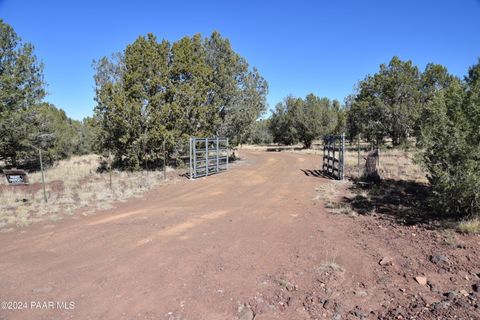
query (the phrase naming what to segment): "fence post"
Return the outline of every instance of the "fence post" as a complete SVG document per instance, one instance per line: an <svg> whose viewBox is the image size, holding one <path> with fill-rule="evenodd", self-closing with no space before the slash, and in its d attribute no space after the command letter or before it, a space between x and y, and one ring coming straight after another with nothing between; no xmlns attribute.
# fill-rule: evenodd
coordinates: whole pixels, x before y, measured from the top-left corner
<svg viewBox="0 0 480 320"><path fill-rule="evenodd" d="M226 168L228 171L229 159L229 149L228 151L229 147L228 138L226 138Z"/></svg>
<svg viewBox="0 0 480 320"><path fill-rule="evenodd" d="M208 138L206 138L205 141L205 146L206 146L205 150L206 166L206 176L210 175L209 174L209 154L208 145L209 141L208 143Z"/></svg>
<svg viewBox="0 0 480 320"><path fill-rule="evenodd" d="M112 189L112 166L111 151L109 151L108 159L109 171L109 185L111 191Z"/></svg>
<svg viewBox="0 0 480 320"><path fill-rule="evenodd" d="M166 181L166 170L167 158L166 147L165 138L163 141L163 169L164 181Z"/></svg>
<svg viewBox="0 0 480 320"><path fill-rule="evenodd" d="M332 175L334 175L335 163L335 159L336 143L336 137L334 137L333 140L333 147L332 164ZM339 172L336 173L339 174Z"/></svg>
<svg viewBox="0 0 480 320"><path fill-rule="evenodd" d="M357 174L359 180L360 178L360 146L361 134L359 134L357 144L358 161L357 162Z"/></svg>
<svg viewBox="0 0 480 320"><path fill-rule="evenodd" d="M344 169L345 167L344 162L345 144L345 133L342 133L341 138L341 155L340 159L341 163L341 180L344 180Z"/></svg>
<svg viewBox="0 0 480 320"><path fill-rule="evenodd" d="M192 179L192 139L190 136L189 141L189 178Z"/></svg>
<svg viewBox="0 0 480 320"><path fill-rule="evenodd" d="M196 178L197 176L197 167L196 150L196 138L192 138L193 150L193 177Z"/></svg>
<svg viewBox="0 0 480 320"><path fill-rule="evenodd" d="M218 174L219 170L219 138L220 137L216 136L216 171Z"/></svg>
<svg viewBox="0 0 480 320"><path fill-rule="evenodd" d="M39 150L40 161L41 171L42 182L43 192L44 202L47 203L47 199L45 185L44 173L43 166L42 151L39 147L38 151Z"/></svg>
<svg viewBox="0 0 480 320"><path fill-rule="evenodd" d="M330 174L331 167L330 166L331 157L330 155L331 149L331 145L329 137L327 139L327 173Z"/></svg>
<svg viewBox="0 0 480 320"><path fill-rule="evenodd" d="M325 171L325 160L326 150L325 137L323 137L323 152L322 167L322 171Z"/></svg>

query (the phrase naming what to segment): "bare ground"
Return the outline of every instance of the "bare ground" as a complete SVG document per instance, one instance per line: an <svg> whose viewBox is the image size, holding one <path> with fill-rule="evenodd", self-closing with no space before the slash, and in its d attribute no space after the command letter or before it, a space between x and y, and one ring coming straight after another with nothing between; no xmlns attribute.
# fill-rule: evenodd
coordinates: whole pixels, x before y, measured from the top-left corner
<svg viewBox="0 0 480 320"><path fill-rule="evenodd" d="M416 225L404 226L383 217L334 215L327 212L317 194L319 185L333 184L341 191L346 185L319 177L305 174L303 170L316 170L320 165L318 156L289 153L241 152L245 159L229 172L195 181L183 180L176 184L156 188L140 199L134 199L96 216L74 217L52 224L43 223L9 233L0 234L0 301L27 302L25 310L0 310L0 319L243 319L344 319L375 318L394 319L480 319L475 285L480 282L480 237L453 235ZM74 308L37 307L43 301L74 302ZM424 276L428 283L423 285L414 280L415 276Z"/></svg>

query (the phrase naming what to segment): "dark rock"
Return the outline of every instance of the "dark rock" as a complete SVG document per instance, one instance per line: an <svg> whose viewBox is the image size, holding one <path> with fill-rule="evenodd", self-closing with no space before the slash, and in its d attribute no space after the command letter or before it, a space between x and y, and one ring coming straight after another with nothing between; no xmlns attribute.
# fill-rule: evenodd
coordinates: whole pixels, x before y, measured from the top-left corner
<svg viewBox="0 0 480 320"><path fill-rule="evenodd" d="M351 314L355 316L356 317L360 318L364 318L368 317L368 314L364 312L360 309L357 306L355 309L351 311Z"/></svg>
<svg viewBox="0 0 480 320"><path fill-rule="evenodd" d="M444 293L444 295L448 300L452 300L456 298L457 296L456 292L452 291Z"/></svg>
<svg viewBox="0 0 480 320"><path fill-rule="evenodd" d="M473 291L478 293L479 291L480 293L480 283L476 283L472 285L472 287Z"/></svg>
<svg viewBox="0 0 480 320"><path fill-rule="evenodd" d="M328 309L329 309L333 306L333 302L332 301L327 299L327 301L326 299L323 305L323 308Z"/></svg>
<svg viewBox="0 0 480 320"><path fill-rule="evenodd" d="M437 265L441 265L448 264L449 262L448 258L444 255L431 255L430 257L430 261L435 264Z"/></svg>
<svg viewBox="0 0 480 320"><path fill-rule="evenodd" d="M432 292L440 292L437 285L434 283L430 281L428 281L427 284L430 288Z"/></svg>
<svg viewBox="0 0 480 320"><path fill-rule="evenodd" d="M446 301L443 301L439 302L432 304L432 308L435 310L448 309L450 306L451 305L450 302Z"/></svg>
<svg viewBox="0 0 480 320"><path fill-rule="evenodd" d="M456 305L457 305L463 308L468 308L470 305L466 302L462 300L458 300L456 301Z"/></svg>
<svg viewBox="0 0 480 320"><path fill-rule="evenodd" d="M379 262L380 265L383 266L389 266L393 265L393 259L388 257L383 257Z"/></svg>
<svg viewBox="0 0 480 320"><path fill-rule="evenodd" d="M354 291L354 295L360 297L366 297L368 295L366 291Z"/></svg>

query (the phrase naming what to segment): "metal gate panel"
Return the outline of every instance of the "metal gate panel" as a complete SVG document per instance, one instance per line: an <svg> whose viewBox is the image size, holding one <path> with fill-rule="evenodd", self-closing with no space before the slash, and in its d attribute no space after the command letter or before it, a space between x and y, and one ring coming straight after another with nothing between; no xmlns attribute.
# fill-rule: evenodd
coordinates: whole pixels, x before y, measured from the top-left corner
<svg viewBox="0 0 480 320"><path fill-rule="evenodd" d="M193 179L206 176L224 171L228 169L228 139L220 137L202 138L192 137L190 140L190 179Z"/></svg>
<svg viewBox="0 0 480 320"><path fill-rule="evenodd" d="M322 170L325 174L335 179L340 180L344 180L344 162L345 140L345 134L338 136L330 135L324 137L323 161Z"/></svg>

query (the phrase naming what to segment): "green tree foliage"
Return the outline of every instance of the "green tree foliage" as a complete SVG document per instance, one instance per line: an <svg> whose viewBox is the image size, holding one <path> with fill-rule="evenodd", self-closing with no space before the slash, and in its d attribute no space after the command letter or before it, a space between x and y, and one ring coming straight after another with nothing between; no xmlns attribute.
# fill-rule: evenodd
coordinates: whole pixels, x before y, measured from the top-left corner
<svg viewBox="0 0 480 320"><path fill-rule="evenodd" d="M338 101L334 100L332 101L327 98L320 98L312 94L308 94L305 99L297 98L289 96L281 103L277 104L276 109L273 113L270 122L270 129L272 133L274 142L288 145L302 142L306 148L310 147L314 139L319 138L327 134L338 133L344 128L344 112Z"/></svg>
<svg viewBox="0 0 480 320"><path fill-rule="evenodd" d="M245 60L233 51L228 40L221 37L219 33L215 32L208 38L204 39L198 34L191 37L185 37L171 44L165 40L158 42L155 36L151 34L139 38L122 52L109 58L104 57L95 63L96 100L95 117L100 126L99 137L99 149L113 152L117 164L125 168L136 169L149 164L160 166L163 162L163 146L164 140L169 153L183 151L189 136L226 135L233 144L241 143L250 133L256 120L265 111L266 105L267 84L256 69L250 70Z"/></svg>
<svg viewBox="0 0 480 320"><path fill-rule="evenodd" d="M273 143L273 135L271 134L270 127L270 118L266 119L260 119L256 121L253 125L253 127L249 136L247 142L252 144L261 145L269 144Z"/></svg>
<svg viewBox="0 0 480 320"><path fill-rule="evenodd" d="M379 143L386 137L391 138L393 144L397 146L413 134L420 112L420 73L417 67L410 61L402 61L394 56L388 65L382 64L378 73L368 76L358 84L358 93L353 97L349 106L348 122L350 137L360 134L372 142Z"/></svg>
<svg viewBox="0 0 480 320"><path fill-rule="evenodd" d="M33 46L28 43L23 43L19 36L15 32L11 26L0 20L0 160L4 160L8 164L17 165L19 159L19 155L30 151L23 143L27 137L28 132L21 131L23 112L33 105L39 102L45 96L42 71L43 67L38 61L33 52Z"/></svg>
<svg viewBox="0 0 480 320"><path fill-rule="evenodd" d="M270 119L270 130L273 136L273 141L277 143L289 145L293 144L298 143L299 139L299 135L296 128L295 117L297 110L302 102L301 98L295 98L291 96L287 96L284 101L277 104L275 108Z"/></svg>
<svg viewBox="0 0 480 320"><path fill-rule="evenodd" d="M338 135L342 135L340 134L346 133L347 127L347 112L345 108L341 106L340 102L337 100L333 100L333 115L335 118L335 126L333 130L333 134Z"/></svg>
<svg viewBox="0 0 480 320"><path fill-rule="evenodd" d="M98 138L100 135L100 127L98 121L95 117L85 117L80 124L80 122L73 122L79 124L76 126L80 139L80 143L78 147L78 154L83 154L98 153L101 151L100 144Z"/></svg>
<svg viewBox="0 0 480 320"><path fill-rule="evenodd" d="M4 161L7 166L22 167L38 167L38 155L35 148L44 149L45 163L52 163L57 160L76 154L91 151L86 141L82 139L82 132L87 135L85 126L80 122L68 118L63 110L58 109L53 105L41 102L45 95L42 71L43 67L34 54L32 45L28 43L23 43L12 27L0 20L0 160Z"/></svg>
<svg viewBox="0 0 480 320"><path fill-rule="evenodd" d="M84 130L82 122L68 118L63 110L59 109L52 105L47 103L41 103L12 114L1 122L1 129L4 134L3 138L6 148L4 148L2 154L8 165L19 167L38 167L38 154L35 148L40 148L43 150L44 158L46 164L52 164L56 161L66 158L74 154L81 154L91 151L82 140L81 134ZM86 149L82 150L82 144Z"/></svg>
<svg viewBox="0 0 480 320"><path fill-rule="evenodd" d="M480 210L480 77L480 62L471 68L464 82L452 77L448 77L448 85L444 85L434 93L426 108L429 115L425 120L421 129L422 141L424 148L422 155L424 164L429 173L428 177L432 187L432 204L441 211L460 216L480 216Z"/></svg>

